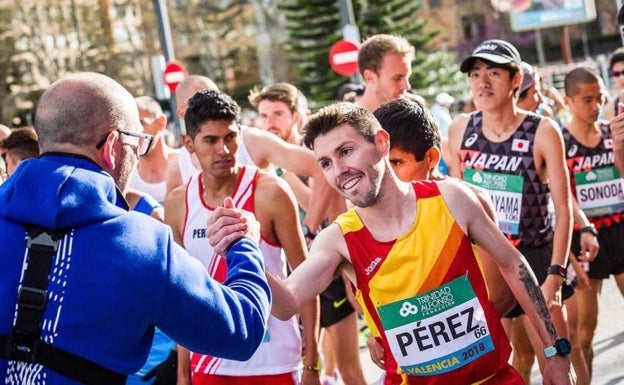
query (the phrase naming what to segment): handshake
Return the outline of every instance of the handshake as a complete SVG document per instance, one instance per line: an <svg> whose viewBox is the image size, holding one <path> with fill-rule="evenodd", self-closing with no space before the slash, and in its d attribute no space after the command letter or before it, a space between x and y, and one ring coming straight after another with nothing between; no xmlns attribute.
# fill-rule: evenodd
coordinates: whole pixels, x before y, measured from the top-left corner
<svg viewBox="0 0 624 385"><path fill-rule="evenodd" d="M260 225L253 213L235 207L231 196L224 199L224 206L216 208L208 220L207 229L209 241L216 253L225 257L229 248L233 243L241 238L245 237L249 238L259 245L260 238Z"/></svg>

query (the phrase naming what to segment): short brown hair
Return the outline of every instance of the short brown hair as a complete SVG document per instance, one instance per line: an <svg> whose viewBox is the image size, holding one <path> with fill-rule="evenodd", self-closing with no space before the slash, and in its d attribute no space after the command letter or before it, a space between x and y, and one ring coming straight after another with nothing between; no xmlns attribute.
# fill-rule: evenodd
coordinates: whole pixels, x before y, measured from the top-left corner
<svg viewBox="0 0 624 385"><path fill-rule="evenodd" d="M1 142L0 145L3 151L11 151L12 156L21 160L39 156L38 138L37 134L33 127L21 127L13 130L10 135Z"/></svg>
<svg viewBox="0 0 624 385"><path fill-rule="evenodd" d="M381 125L372 113L365 109L349 102L335 102L323 108L313 115L303 129L304 134L303 141L307 148L314 150L314 140L319 136L326 134L336 127L345 124L350 125L360 135L370 142L374 142L374 138L377 131L381 130Z"/></svg>
<svg viewBox="0 0 624 385"><path fill-rule="evenodd" d="M381 67L381 63L385 55L390 54L397 54L403 57L409 56L413 58L415 49L404 37L396 35L380 34L372 36L365 40L360 49L358 55L358 64L360 73L364 73L367 69L377 73Z"/></svg>
<svg viewBox="0 0 624 385"><path fill-rule="evenodd" d="M300 90L290 83L282 82L260 89L256 87L251 90L248 99L252 106L257 109L260 102L264 100L283 102L293 113L300 110L307 108L307 106L301 107L303 95Z"/></svg>

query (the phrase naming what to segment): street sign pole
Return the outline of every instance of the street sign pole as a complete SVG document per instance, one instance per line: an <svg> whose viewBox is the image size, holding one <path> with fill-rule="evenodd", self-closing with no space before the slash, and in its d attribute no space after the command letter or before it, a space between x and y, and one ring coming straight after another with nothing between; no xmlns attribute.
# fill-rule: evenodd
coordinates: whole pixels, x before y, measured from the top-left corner
<svg viewBox="0 0 624 385"><path fill-rule="evenodd" d="M158 23L159 38L165 59L167 63L173 60L175 60L174 49L172 41L170 24L167 7L167 2L164 0L152 0ZM177 107L175 97L175 95L170 95L169 99L170 113L174 120L174 130L175 142L178 142L183 133L180 120L177 114Z"/></svg>
<svg viewBox="0 0 624 385"><path fill-rule="evenodd" d="M351 0L339 0L339 6L340 24L342 28L343 40L351 41L359 45L361 41L359 30L356 24ZM350 82L357 84L363 84L363 80L358 71L356 73L350 76Z"/></svg>
<svg viewBox="0 0 624 385"><path fill-rule="evenodd" d="M622 0L616 0L616 4L618 11L619 9L618 16L618 26L620 33L620 34L623 46L624 44L624 5L622 4Z"/></svg>

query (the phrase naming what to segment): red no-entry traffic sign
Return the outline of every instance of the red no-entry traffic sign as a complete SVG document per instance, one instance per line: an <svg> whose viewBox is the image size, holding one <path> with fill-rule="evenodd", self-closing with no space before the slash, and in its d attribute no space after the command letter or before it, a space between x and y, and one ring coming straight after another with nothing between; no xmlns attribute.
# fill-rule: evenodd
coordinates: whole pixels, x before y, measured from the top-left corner
<svg viewBox="0 0 624 385"><path fill-rule="evenodd" d="M163 81L168 87L172 93L174 93L178 85L187 75L187 73L183 65L179 62L174 60L167 63L165 68L163 72Z"/></svg>
<svg viewBox="0 0 624 385"><path fill-rule="evenodd" d="M330 66L335 72L343 76L350 76L355 74L358 70L358 61L357 63L359 47L356 43L346 40L340 40L332 45L329 55Z"/></svg>

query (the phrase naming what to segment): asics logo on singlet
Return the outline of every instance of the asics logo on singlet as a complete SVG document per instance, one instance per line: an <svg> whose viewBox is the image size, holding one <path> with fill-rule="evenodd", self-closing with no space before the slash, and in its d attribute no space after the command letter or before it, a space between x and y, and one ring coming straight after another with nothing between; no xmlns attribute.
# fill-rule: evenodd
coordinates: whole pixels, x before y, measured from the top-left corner
<svg viewBox="0 0 624 385"><path fill-rule="evenodd" d="M399 314L404 318L409 316L410 315L414 315L418 313L418 307L406 301L407 302L404 302L399 310Z"/></svg>
<svg viewBox="0 0 624 385"><path fill-rule="evenodd" d="M576 154L578 150L578 146L575 144L574 144L569 148L567 153L568 157L572 157Z"/></svg>
<svg viewBox="0 0 624 385"><path fill-rule="evenodd" d="M464 144L466 147L470 147L471 146L475 143L478 138L478 136L476 133L472 133L465 141Z"/></svg>
<svg viewBox="0 0 624 385"><path fill-rule="evenodd" d="M366 275L369 276L379 264L382 261L381 257L376 257L369 265L365 270Z"/></svg>

